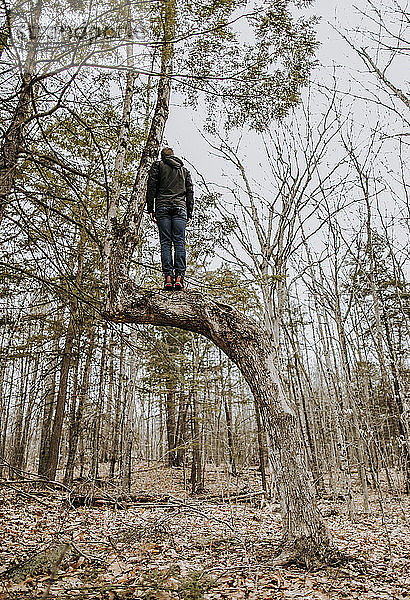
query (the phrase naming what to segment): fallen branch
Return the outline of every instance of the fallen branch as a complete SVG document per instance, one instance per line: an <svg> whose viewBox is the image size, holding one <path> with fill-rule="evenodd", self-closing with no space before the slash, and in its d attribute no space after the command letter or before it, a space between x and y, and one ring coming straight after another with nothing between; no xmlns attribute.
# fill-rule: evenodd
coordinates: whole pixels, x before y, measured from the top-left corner
<svg viewBox="0 0 410 600"><path fill-rule="evenodd" d="M106 496L93 496L85 494L85 495L70 496L67 500L71 506L75 507L88 506L114 506L118 508L126 509L128 504L135 504L147 506L174 506L175 504L169 502L169 496L155 496L127 495L117 496L117 497L108 495Z"/></svg>

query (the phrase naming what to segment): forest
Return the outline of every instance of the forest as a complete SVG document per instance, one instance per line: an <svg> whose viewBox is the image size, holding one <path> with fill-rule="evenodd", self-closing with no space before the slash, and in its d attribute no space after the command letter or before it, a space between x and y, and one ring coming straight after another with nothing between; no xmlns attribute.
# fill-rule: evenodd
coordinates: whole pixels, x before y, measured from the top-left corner
<svg viewBox="0 0 410 600"><path fill-rule="evenodd" d="M0 13L0 599L146 600L403 599L410 596L410 478L409 247L410 200L407 177L410 96L406 90L409 20L406 0L362 0L331 3L321 0L15 0L1 0ZM145 210L149 171L164 146L171 146L193 176L195 205L186 232L187 268L183 290L164 291L158 228Z"/></svg>

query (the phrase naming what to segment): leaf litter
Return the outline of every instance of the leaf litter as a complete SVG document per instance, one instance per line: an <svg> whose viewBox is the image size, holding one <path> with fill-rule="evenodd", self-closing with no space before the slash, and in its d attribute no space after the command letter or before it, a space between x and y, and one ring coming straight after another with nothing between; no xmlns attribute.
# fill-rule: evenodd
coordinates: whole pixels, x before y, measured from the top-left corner
<svg viewBox="0 0 410 600"><path fill-rule="evenodd" d="M65 493L53 491L41 494L41 502L37 501L35 490L21 494L17 486L2 485L0 496L0 600L48 598L98 600L140 599L145 600L265 600L288 599L319 600L400 600L410 598L410 530L406 518L410 505L409 498L385 494L382 508L376 495L370 497L370 513L357 511L355 522L349 521L343 501L330 498L320 500L320 508L339 548L355 560L340 567L328 567L310 572L297 566L277 569L269 565L280 542L281 522L278 506L275 502L254 503L215 501L211 494L193 498L167 478L167 473L175 479L175 470L162 469L161 484L169 493L169 502L129 503L117 505L72 506ZM66 543L68 549L54 574L49 562L33 561L33 557L47 556ZM360 495L356 504L360 508Z"/></svg>

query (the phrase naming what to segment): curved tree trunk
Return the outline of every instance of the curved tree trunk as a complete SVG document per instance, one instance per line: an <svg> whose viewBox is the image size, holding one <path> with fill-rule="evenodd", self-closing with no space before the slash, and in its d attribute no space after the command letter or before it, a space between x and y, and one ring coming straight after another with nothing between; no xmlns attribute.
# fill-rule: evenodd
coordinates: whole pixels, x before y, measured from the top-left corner
<svg viewBox="0 0 410 600"><path fill-rule="evenodd" d="M161 75L158 84L156 104L149 133L141 158L132 194L123 219L119 223L116 205L111 198L104 251L105 309L104 317L108 320L120 323L133 323L172 326L202 334L211 340L237 364L248 383L260 410L271 446L273 472L283 518L283 537L282 552L275 564L282 564L295 561L310 565L316 561L327 562L337 554L315 502L312 486L308 474L296 418L286 400L275 365L275 346L271 337L258 323L242 315L231 307L211 300L199 293L184 291L173 293L147 290L137 287L128 277L132 255L138 241L138 233L145 202L145 191L149 168L157 156L168 114L173 64L173 43L177 9L175 0L162 0L161 11L163 27L163 43L161 51ZM125 122L129 119L130 111L125 111Z"/></svg>
<svg viewBox="0 0 410 600"><path fill-rule="evenodd" d="M283 519L283 537L282 552L277 563L296 561L310 565L318 561L327 561L334 557L336 552L315 502L313 490L306 467L302 445L295 415L287 403L274 362L274 350L271 338L258 323L246 317L231 307L214 301L199 293L192 291L184 291L170 294L162 291L145 290L128 281L120 290L121 305L111 304L111 310L104 316L111 321L120 322L172 326L202 334L211 340L237 364L249 385L259 406L271 446L273 472Z"/></svg>

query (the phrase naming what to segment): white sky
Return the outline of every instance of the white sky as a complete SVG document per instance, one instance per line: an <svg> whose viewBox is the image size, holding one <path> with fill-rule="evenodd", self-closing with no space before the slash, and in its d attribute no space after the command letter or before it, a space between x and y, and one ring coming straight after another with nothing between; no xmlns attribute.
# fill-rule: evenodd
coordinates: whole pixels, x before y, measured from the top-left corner
<svg viewBox="0 0 410 600"><path fill-rule="evenodd" d="M332 85L334 73L337 77L337 88L341 91L350 91L360 95L367 94L375 82L375 78L368 75L362 61L337 31L340 31L356 42L356 46L370 45L369 39L363 38L360 31L369 27L371 21L359 12L369 13L369 7L366 0L341 0L337 1L325 0L317 0L308 12L321 17L321 21L317 26L317 39L321 43L316 54L319 64L313 75L313 81ZM229 170L225 162L215 157L200 133L203 115L199 109L196 113L179 105L178 97L174 95L171 99L172 106L165 134L165 143L174 148L175 154L195 165L196 169L211 183L224 183L223 177ZM377 106L347 96L346 109L350 112L355 123L357 135L366 146L368 134L380 118ZM246 134L241 147L241 156L246 157L249 177L258 180L263 172L264 153L263 147L254 134ZM396 59L389 71L389 75L402 89L406 89L405 82L407 73L402 62ZM397 162L397 145L386 143L383 149L383 160L396 173L399 169ZM382 124L389 133L395 133L395 117L387 113L389 122ZM393 0L374 0L375 7L392 6ZM323 108L318 99L312 110L319 114ZM353 220L349 226L355 228ZM196 173L192 170L194 182ZM400 231L400 238L406 243ZM400 132L403 126L399 123Z"/></svg>
<svg viewBox="0 0 410 600"><path fill-rule="evenodd" d="M307 14L320 16L321 20L317 27L317 38L320 43L316 56L320 64L313 73L316 80L329 80L332 76L334 67L337 67L338 87L343 90L347 90L356 85L353 78L358 78L358 71L365 71L363 64L359 58L334 28L345 33L349 32L350 39L355 38L360 46L363 42L360 35L353 32L357 28L368 25L369 21L362 16L359 11L368 11L368 6L366 0L317 0L308 11L304 10L302 14ZM209 149L199 133L203 116L200 111L193 115L192 109L186 109L178 105L178 99L174 95L171 99L172 108L165 134L165 142L173 147L176 154L193 162L201 173L211 172L216 175L220 169L209 154ZM399 82L404 78L403 64L399 64L401 72L393 71L394 79ZM364 117L364 111L363 106L358 104L358 119ZM375 0L376 5L390 4L391 1Z"/></svg>

